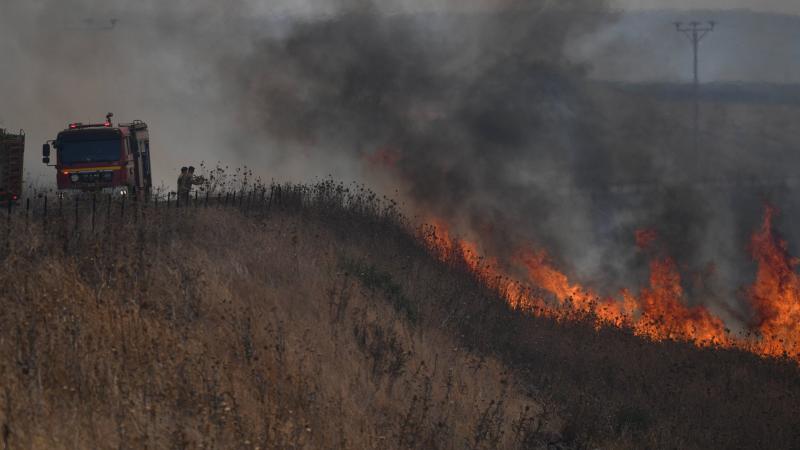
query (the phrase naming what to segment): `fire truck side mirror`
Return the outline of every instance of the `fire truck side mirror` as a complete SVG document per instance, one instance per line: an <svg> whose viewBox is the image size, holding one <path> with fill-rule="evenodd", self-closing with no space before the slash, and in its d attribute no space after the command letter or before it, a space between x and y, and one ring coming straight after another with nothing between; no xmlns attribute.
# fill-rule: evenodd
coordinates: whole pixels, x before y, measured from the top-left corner
<svg viewBox="0 0 800 450"><path fill-rule="evenodd" d="M42 160L44 164L49 164L50 162L50 154L51 150L49 144L45 143L42 148L42 156L43 156Z"/></svg>

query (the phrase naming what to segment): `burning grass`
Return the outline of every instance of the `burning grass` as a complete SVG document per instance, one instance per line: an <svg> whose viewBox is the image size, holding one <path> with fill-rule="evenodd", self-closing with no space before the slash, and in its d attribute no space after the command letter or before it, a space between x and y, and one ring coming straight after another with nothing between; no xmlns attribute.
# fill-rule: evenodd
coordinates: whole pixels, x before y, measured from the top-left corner
<svg viewBox="0 0 800 450"><path fill-rule="evenodd" d="M478 257L478 243L453 239L443 221L437 219L424 239L435 255L446 259L455 252L485 284L492 284L499 280L505 280L502 292L507 302L514 307L540 316L569 321L587 314L593 316L597 327L614 327L631 329L637 335L653 341L674 340L689 342L701 347L724 347L744 349L762 356L788 358L800 361L800 278L795 270L799 260L788 253L788 246L773 228L774 207L768 205L765 209L763 224L752 236L750 250L757 267L754 284L745 290L756 319L748 325L748 334L733 335L722 320L703 305L688 306L677 264L671 257L656 249L659 234L653 230L640 230L634 235L638 247L651 256L649 284L638 289L638 295L630 289L621 290L619 298L603 297L574 282L554 265L545 250L522 247L512 264L523 268L527 276L523 282L510 279L495 260Z"/></svg>
<svg viewBox="0 0 800 450"><path fill-rule="evenodd" d="M677 331L653 342L641 339L627 321L614 327L600 326L598 301L576 302L582 288L573 288L560 316L550 305L526 303L538 298L537 290L476 268L491 265L473 247L429 228L413 231L391 203L383 203L366 190L326 182L311 186L286 186L272 191L267 205L220 207L130 209L99 216L93 232L88 217L68 214L43 220L19 216L10 221L7 244L2 249L0 340L0 424L6 448L200 447L225 448L544 448L551 444L565 448L797 448L800 438L795 424L800 395L800 374L794 361L761 359L745 351L719 346L699 348L681 339ZM662 259L649 289L681 297L673 266ZM644 291L654 309L670 302ZM777 242L772 233L762 231L766 241Z"/></svg>

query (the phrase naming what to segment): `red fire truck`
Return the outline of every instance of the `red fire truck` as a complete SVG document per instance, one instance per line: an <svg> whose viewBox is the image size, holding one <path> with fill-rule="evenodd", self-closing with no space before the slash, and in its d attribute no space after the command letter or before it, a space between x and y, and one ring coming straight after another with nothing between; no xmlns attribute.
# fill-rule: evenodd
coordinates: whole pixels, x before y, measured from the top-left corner
<svg viewBox="0 0 800 450"><path fill-rule="evenodd" d="M51 153L50 142L56 150L57 185L59 190L108 191L118 195L148 195L152 186L148 126L143 122L138 120L125 124L114 125L111 120L114 114L109 113L104 122L90 124L72 123L57 135L56 139L43 145L43 164L49 164Z"/></svg>
<svg viewBox="0 0 800 450"><path fill-rule="evenodd" d="M25 141L25 134L21 131L17 134L8 133L5 129L0 129L0 205L8 205L9 202L17 202L21 194L22 186L23 160Z"/></svg>

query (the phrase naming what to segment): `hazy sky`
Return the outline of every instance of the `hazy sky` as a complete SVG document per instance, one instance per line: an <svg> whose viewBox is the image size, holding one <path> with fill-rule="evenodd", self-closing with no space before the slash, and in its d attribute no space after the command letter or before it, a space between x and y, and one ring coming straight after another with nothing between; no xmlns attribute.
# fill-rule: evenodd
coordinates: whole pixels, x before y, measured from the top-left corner
<svg viewBox="0 0 800 450"><path fill-rule="evenodd" d="M796 0L613 0L619 7L626 8L663 9L672 9L676 8L687 9L731 9L744 8L759 11L779 12L784 13L800 14L800 1Z"/></svg>

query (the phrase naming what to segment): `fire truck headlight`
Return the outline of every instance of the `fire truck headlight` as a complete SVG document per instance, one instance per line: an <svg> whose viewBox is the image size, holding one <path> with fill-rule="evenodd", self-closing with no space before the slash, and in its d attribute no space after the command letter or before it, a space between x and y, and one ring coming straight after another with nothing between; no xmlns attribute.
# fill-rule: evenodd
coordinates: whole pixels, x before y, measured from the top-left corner
<svg viewBox="0 0 800 450"><path fill-rule="evenodd" d="M70 175L70 180L73 182L78 182L79 180L79 175L77 174L74 174Z"/></svg>

